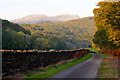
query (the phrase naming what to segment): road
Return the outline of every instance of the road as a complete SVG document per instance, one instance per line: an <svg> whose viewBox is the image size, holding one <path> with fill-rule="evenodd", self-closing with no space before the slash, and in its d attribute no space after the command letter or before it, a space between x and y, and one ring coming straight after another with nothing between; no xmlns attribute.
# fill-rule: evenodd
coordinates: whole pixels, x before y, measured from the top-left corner
<svg viewBox="0 0 120 80"><path fill-rule="evenodd" d="M91 58L86 61L76 65L65 70L51 77L52 78L96 78L97 71L99 67L102 60L103 60L103 56L99 54L95 53L92 53L93 55Z"/></svg>

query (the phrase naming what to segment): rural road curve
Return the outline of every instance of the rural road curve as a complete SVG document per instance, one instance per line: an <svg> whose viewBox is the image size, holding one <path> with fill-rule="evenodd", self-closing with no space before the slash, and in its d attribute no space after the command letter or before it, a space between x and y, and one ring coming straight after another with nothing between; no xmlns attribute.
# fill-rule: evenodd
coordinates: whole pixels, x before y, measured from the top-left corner
<svg viewBox="0 0 120 80"><path fill-rule="evenodd" d="M57 74L51 77L52 78L96 78L97 71L99 67L102 60L103 60L103 56L99 54L95 53L91 53L94 55L89 59L88 60L76 65L65 70L61 72L60 72Z"/></svg>

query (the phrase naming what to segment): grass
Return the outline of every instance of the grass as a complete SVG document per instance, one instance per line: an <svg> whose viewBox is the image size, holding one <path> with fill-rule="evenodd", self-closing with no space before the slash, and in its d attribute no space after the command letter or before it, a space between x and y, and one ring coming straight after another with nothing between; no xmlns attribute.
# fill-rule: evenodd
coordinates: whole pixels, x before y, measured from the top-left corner
<svg viewBox="0 0 120 80"><path fill-rule="evenodd" d="M98 53L98 50L94 48L85 48L87 49L94 52Z"/></svg>
<svg viewBox="0 0 120 80"><path fill-rule="evenodd" d="M108 64L110 63L103 62L102 61L101 66L103 65L103 66Z"/></svg>
<svg viewBox="0 0 120 80"><path fill-rule="evenodd" d="M100 80L102 79L103 80L106 78L116 78L116 75L119 73L114 69L113 68L111 65L114 65L114 62L110 62L109 58L110 58L111 55L105 54L98 51L97 49L93 48L86 48L93 52L99 53L100 54L104 56L104 59L101 63L101 65L98 70L98 78L102 78Z"/></svg>
<svg viewBox="0 0 120 80"><path fill-rule="evenodd" d="M58 73L59 72L60 72L75 65L87 60L88 59L93 55L89 53L90 54L86 54L88 55L82 57L79 59L74 60L70 62L65 62L65 63L54 66L49 67L49 68L43 69L39 69L35 70L39 73L26 73L24 74L28 77L26 78L43 78L41 79L46 78L48 78Z"/></svg>
<svg viewBox="0 0 120 80"><path fill-rule="evenodd" d="M89 50L100 54L104 56L108 56L110 55L106 54L99 52L97 49L93 48L86 48Z"/></svg>
<svg viewBox="0 0 120 80"><path fill-rule="evenodd" d="M100 78L112 78L113 76L113 79L115 75L119 73L118 72L114 70L110 67L100 67L99 70L99 74Z"/></svg>
<svg viewBox="0 0 120 80"><path fill-rule="evenodd" d="M111 67L112 63L104 61L101 63L101 67L99 67L99 72L98 73L100 78L113 78L119 73ZM108 57L105 57L106 61Z"/></svg>
<svg viewBox="0 0 120 80"><path fill-rule="evenodd" d="M99 67L99 69L98 74L99 78L117 78L118 72L114 69L112 65L115 65L115 63L114 62L110 62L109 57L111 56L105 56L103 62L101 63L101 67ZM115 67L116 66L114 66L114 67Z"/></svg>
<svg viewBox="0 0 120 80"><path fill-rule="evenodd" d="M98 69L102 70L100 72L108 71L112 69L113 68L107 67L101 67Z"/></svg>

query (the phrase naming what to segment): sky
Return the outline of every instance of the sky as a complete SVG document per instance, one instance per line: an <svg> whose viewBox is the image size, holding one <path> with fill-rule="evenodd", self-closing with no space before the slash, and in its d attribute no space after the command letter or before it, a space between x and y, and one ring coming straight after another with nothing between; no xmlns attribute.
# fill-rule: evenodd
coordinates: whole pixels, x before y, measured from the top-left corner
<svg viewBox="0 0 120 80"><path fill-rule="evenodd" d="M24 17L24 16L36 14L44 14L50 16L54 16L62 14L67 14L78 15L82 18L84 17L93 16L93 9L97 7L98 6L96 6L98 2L103 1L101 0L0 0L0 18L4 19L11 20Z"/></svg>

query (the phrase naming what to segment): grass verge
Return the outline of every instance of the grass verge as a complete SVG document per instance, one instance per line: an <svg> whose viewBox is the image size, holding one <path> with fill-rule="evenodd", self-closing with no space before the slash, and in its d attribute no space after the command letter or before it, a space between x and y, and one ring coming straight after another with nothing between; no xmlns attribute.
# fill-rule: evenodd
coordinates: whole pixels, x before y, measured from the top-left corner
<svg viewBox="0 0 120 80"><path fill-rule="evenodd" d="M35 70L39 73L26 73L24 74L28 77L26 78L48 78L58 73L59 72L60 72L75 65L87 60L88 59L93 55L89 53L90 54L88 54L84 56L79 59L76 59L70 62L65 62L65 63L54 66L48 67L50 68L42 69L37 69Z"/></svg>
<svg viewBox="0 0 120 80"><path fill-rule="evenodd" d="M108 56L110 55L99 52L97 49L93 48L85 48L93 52L99 53L100 54L104 56Z"/></svg>
<svg viewBox="0 0 120 80"><path fill-rule="evenodd" d="M86 48L93 52L99 53L100 54L104 56L104 59L101 63L101 65L98 70L98 76L96 77L101 78L104 80L108 80L110 78L118 78L118 58L116 58L111 55L105 54L98 51L97 49L93 48Z"/></svg>
<svg viewBox="0 0 120 80"><path fill-rule="evenodd" d="M99 67L98 76L100 78L118 78L118 60L116 59L119 59L111 56L111 55L109 56L105 56L103 62L101 63L101 67Z"/></svg>

